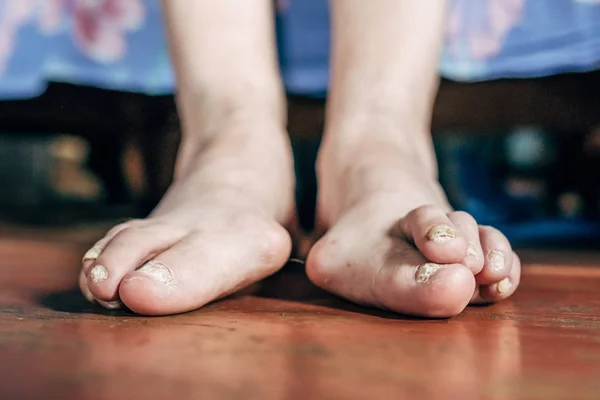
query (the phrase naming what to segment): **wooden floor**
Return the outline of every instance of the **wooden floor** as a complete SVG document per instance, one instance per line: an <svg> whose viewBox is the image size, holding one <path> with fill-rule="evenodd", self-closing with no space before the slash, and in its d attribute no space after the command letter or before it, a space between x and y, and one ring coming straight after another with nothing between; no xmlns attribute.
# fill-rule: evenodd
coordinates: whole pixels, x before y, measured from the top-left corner
<svg viewBox="0 0 600 400"><path fill-rule="evenodd" d="M80 235L77 242L58 235L35 238L20 233L0 235L0 400L25 399L89 400L94 399L343 399L348 398L397 399L600 399L600 254L524 253L525 266L523 284L512 300L493 306L469 308L459 317L448 320L417 320L355 307L316 290L306 280L299 265L290 265L285 272L262 284L255 294L231 298L185 315L156 318L139 317L125 312L108 312L86 303L74 288L81 254L93 236Z"/></svg>

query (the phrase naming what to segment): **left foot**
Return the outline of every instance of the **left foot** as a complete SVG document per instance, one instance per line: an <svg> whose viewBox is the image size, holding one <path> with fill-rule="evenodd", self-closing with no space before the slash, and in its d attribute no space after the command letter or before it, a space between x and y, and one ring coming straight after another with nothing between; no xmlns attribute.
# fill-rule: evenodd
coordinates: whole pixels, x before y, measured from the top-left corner
<svg viewBox="0 0 600 400"><path fill-rule="evenodd" d="M385 137L373 135L364 136L350 145L346 139L326 137L319 156L318 168L319 188L317 224L328 232L312 247L307 260L307 274L316 285L357 303L391 310L405 314L430 317L450 317L459 314L468 304L498 301L511 295L518 287L520 276L520 262L504 235L492 227L481 226L466 212L452 211L436 178L434 157L427 141L411 146L414 138L391 135Z"/></svg>

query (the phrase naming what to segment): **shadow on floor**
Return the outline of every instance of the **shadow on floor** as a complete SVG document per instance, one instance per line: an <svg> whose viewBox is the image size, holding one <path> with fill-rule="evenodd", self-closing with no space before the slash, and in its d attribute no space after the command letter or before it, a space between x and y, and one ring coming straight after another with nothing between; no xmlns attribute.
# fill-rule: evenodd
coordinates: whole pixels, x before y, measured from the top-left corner
<svg viewBox="0 0 600 400"><path fill-rule="evenodd" d="M389 319L420 320L421 318L406 316L392 312L364 307L354 304L321 289L315 286L308 278L305 272L304 264L297 262L290 262L278 273L266 279L260 289L254 295L259 297L291 301L316 305L349 312Z"/></svg>
<svg viewBox="0 0 600 400"><path fill-rule="evenodd" d="M420 320L420 318L405 316L391 312L363 307L357 305L344 300L321 289L312 284L306 275L303 264L291 261L282 271L264 280L250 295L261 298L274 299L320 306L343 311L389 319ZM96 304L89 303L82 295L79 289L75 288L66 292L60 292L49 294L41 299L40 304L54 311L76 314L93 314L111 316L123 316L132 317L134 314L128 310L107 310Z"/></svg>
<svg viewBox="0 0 600 400"><path fill-rule="evenodd" d="M96 304L92 304L85 299L78 288L73 289L65 292L58 292L49 294L41 299L40 304L56 312L67 312L73 314L94 314L112 316L126 316L131 317L133 314L128 310L108 310Z"/></svg>

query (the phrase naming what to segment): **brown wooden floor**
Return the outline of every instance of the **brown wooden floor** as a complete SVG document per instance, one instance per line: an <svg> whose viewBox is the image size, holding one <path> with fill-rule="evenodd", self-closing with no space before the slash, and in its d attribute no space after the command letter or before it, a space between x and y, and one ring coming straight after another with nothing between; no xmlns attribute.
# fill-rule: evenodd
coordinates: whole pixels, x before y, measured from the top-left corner
<svg viewBox="0 0 600 400"><path fill-rule="evenodd" d="M46 237L29 237L22 233L0 236L0 400L25 399L283 399L333 399L356 398L383 399L600 399L600 255L523 253L526 265L522 287L512 300L494 306L470 308L459 317L448 320L419 320L358 308L324 294L309 285L298 266L290 266L286 272L264 283L255 294L228 299L185 315L157 318L138 317L124 312L108 312L86 303L74 288L79 259L92 235L78 236L79 242L46 232ZM556 265L540 265L549 261Z"/></svg>

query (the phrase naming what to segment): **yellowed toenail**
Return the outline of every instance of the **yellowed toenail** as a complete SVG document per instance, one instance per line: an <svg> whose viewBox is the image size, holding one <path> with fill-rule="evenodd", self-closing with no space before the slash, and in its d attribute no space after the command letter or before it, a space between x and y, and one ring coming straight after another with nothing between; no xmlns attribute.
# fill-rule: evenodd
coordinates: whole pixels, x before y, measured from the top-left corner
<svg viewBox="0 0 600 400"><path fill-rule="evenodd" d="M104 281L108 279L108 272L106 268L104 266L100 265L96 265L95 267L90 270L89 274L92 281L92 282L97 283Z"/></svg>
<svg viewBox="0 0 600 400"><path fill-rule="evenodd" d="M500 271L504 268L505 264L505 259L504 255L500 252L495 250L489 250L486 255L486 257L492 270L496 271Z"/></svg>
<svg viewBox="0 0 600 400"><path fill-rule="evenodd" d="M175 285L176 281L170 269L163 264L157 261L149 261L140 268L139 267L138 271L143 273L158 282L168 286Z"/></svg>
<svg viewBox="0 0 600 400"><path fill-rule="evenodd" d="M424 283L428 281L435 273L444 266L432 263L427 263L417 267L415 274L415 278L417 283Z"/></svg>
<svg viewBox="0 0 600 400"><path fill-rule="evenodd" d="M497 289L498 293L502 294L508 292L512 287L512 283L509 279L508 277L500 281L497 285Z"/></svg>
<svg viewBox="0 0 600 400"><path fill-rule="evenodd" d="M114 301L104 301L97 299L95 300L99 303L98 304L107 309L112 310L120 309L124 306L122 302L118 300Z"/></svg>
<svg viewBox="0 0 600 400"><path fill-rule="evenodd" d="M479 254L477 250L473 245L469 245L467 249L467 254L466 258L472 259L475 260L479 259Z"/></svg>
<svg viewBox="0 0 600 400"><path fill-rule="evenodd" d="M431 241L438 243L442 243L447 241L456 237L456 233L450 226L446 225L438 225L431 228L427 234L427 238Z"/></svg>
<svg viewBox="0 0 600 400"><path fill-rule="evenodd" d="M82 293L85 298L90 302L93 303L95 302L95 298L94 296L86 285L82 290Z"/></svg>
<svg viewBox="0 0 600 400"><path fill-rule="evenodd" d="M95 260L100 256L101 250L100 248L96 247L92 247L92 248L88 250L85 254L82 259L82 262Z"/></svg>

